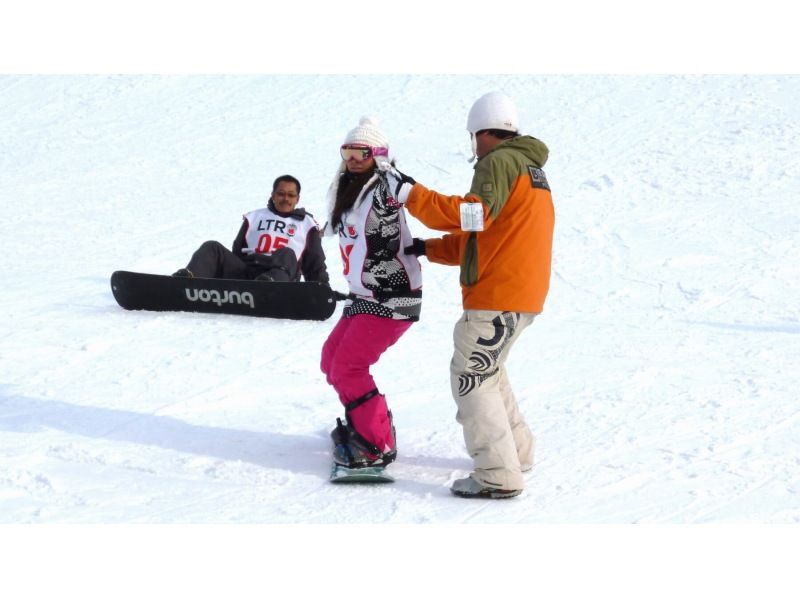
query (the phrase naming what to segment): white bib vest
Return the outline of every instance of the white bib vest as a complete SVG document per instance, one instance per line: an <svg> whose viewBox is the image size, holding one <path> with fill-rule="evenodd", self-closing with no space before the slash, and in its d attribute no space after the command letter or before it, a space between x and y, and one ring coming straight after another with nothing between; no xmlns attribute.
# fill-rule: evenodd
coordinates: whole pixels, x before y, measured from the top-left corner
<svg viewBox="0 0 800 598"><path fill-rule="evenodd" d="M244 214L248 227L245 237L246 247L243 248L243 253L247 254L258 253L270 255L275 251L283 247L289 247L294 253L299 263L306 245L306 239L309 231L317 226L313 218L308 216L302 220L287 216L282 216L266 208L262 208Z"/></svg>

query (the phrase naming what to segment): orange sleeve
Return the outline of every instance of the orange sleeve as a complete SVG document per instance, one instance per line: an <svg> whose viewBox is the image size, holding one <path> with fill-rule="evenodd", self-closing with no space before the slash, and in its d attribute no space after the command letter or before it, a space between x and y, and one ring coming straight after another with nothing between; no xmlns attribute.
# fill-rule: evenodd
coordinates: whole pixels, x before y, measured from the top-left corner
<svg viewBox="0 0 800 598"><path fill-rule="evenodd" d="M428 227L437 230L453 233L461 233L461 223L460 204L470 202L481 202L483 206L485 227L490 224L489 207L477 196L469 195L465 197L444 195L428 189L421 184L417 183L413 187L405 205L409 213Z"/></svg>
<svg viewBox="0 0 800 598"><path fill-rule="evenodd" d="M425 246L426 250L425 257L431 262L446 265L459 265L461 261L462 248L468 235L464 233L458 234L448 234L441 238L434 238L426 240Z"/></svg>

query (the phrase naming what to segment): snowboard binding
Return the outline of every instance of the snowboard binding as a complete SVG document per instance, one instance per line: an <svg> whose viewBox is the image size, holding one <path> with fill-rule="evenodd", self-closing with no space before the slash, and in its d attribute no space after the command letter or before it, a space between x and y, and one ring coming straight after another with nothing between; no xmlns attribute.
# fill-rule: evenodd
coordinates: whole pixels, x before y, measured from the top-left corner
<svg viewBox="0 0 800 598"><path fill-rule="evenodd" d="M349 421L343 423L341 418L337 418L337 426L331 431L331 437L334 445L333 454L334 462L338 465L353 469L368 467L385 467L395 460L397 455L396 448L386 452L381 451L378 447L368 441L356 431ZM395 437L395 431L392 423L392 436ZM389 412L390 422L392 419L391 411Z"/></svg>
<svg viewBox="0 0 800 598"><path fill-rule="evenodd" d="M395 460L397 455L395 430L391 411L387 412L391 428L392 444L395 448L385 452L375 445L366 440L354 427L348 413L378 394L377 388L373 390L346 406L345 423L338 417L336 426L330 433L333 443L333 463L329 481L336 483L370 483L393 482L394 478L385 473L385 467Z"/></svg>

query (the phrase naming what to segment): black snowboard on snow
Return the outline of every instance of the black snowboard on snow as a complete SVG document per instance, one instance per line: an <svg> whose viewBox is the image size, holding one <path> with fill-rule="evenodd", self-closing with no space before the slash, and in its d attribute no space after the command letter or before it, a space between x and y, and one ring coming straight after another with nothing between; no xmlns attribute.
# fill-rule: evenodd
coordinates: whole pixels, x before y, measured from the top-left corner
<svg viewBox="0 0 800 598"><path fill-rule="evenodd" d="M335 312L336 301L345 297L319 282L272 282L245 280L198 278L186 278L115 270L111 277L111 288L116 301L121 307L130 310L173 311L186 311L290 319L325 320Z"/></svg>

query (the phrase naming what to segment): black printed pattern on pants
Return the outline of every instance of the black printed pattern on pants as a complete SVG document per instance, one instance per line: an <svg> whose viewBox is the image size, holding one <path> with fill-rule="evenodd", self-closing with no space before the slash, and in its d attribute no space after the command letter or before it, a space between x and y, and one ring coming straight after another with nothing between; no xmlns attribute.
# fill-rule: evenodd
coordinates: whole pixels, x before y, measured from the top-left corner
<svg viewBox="0 0 800 598"><path fill-rule="evenodd" d="M491 320L494 327L494 337L488 338L479 337L475 344L485 348L474 350L467 361L465 373L459 375L459 396L465 396L480 386L484 381L497 373L498 369L498 358L513 337L516 330L519 315L512 312L504 312Z"/></svg>

